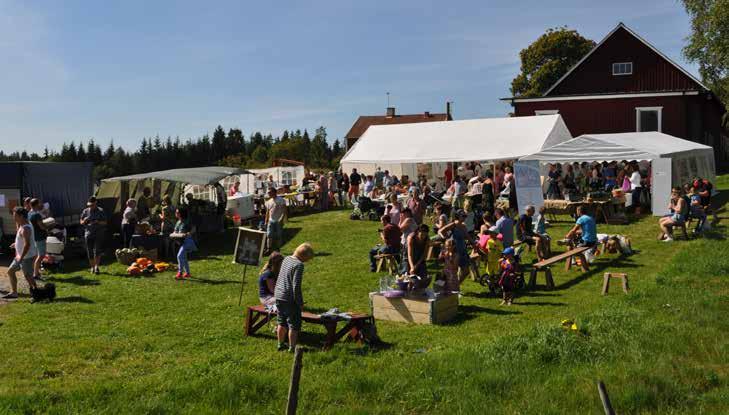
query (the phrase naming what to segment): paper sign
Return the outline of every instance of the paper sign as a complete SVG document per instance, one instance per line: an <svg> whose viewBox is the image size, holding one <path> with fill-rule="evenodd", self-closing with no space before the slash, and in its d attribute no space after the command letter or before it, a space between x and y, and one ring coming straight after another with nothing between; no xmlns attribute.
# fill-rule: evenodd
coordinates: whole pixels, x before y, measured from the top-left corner
<svg viewBox="0 0 729 415"><path fill-rule="evenodd" d="M537 212L544 203L539 167L539 161L519 161L514 163L514 173L516 190L519 209L519 213L524 213L526 206L531 205L535 206Z"/></svg>

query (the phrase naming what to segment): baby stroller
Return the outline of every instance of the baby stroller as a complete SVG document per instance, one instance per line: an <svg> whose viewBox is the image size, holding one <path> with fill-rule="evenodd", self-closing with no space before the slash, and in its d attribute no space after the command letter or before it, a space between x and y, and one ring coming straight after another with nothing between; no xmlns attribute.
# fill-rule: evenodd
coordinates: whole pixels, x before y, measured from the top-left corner
<svg viewBox="0 0 729 415"><path fill-rule="evenodd" d="M43 258L41 265L42 269L50 271L62 272L63 268L63 263L65 259L64 254L65 246L67 238L67 230L61 227L57 226L48 231L48 235L46 239L46 254Z"/></svg>
<svg viewBox="0 0 729 415"><path fill-rule="evenodd" d="M354 204L355 206L350 216L350 219L357 220L363 220L367 219L373 221L377 221L384 213L384 208L380 207L369 198L363 196L358 198Z"/></svg>
<svg viewBox="0 0 729 415"><path fill-rule="evenodd" d="M525 246L521 245L515 249L514 258L514 272L516 276L515 281L515 290L522 290L526 286L523 268L521 264L521 255ZM478 277L478 282L483 286L488 287L490 293L495 297L499 298L503 294L501 286L499 284L500 274L496 275L490 275L485 273Z"/></svg>

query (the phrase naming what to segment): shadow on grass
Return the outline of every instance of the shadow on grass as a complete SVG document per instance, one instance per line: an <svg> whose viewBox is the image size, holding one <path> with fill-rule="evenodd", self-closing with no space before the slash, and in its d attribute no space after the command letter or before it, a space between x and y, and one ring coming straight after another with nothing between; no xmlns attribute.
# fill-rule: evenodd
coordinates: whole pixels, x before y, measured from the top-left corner
<svg viewBox="0 0 729 415"><path fill-rule="evenodd" d="M593 276L602 274L605 271L610 268L639 268L642 266L635 263L631 258L632 256L621 255L614 258L607 258L603 257L599 260L591 264L589 271L583 273L577 277L556 286L555 289L559 291L568 289ZM579 270L576 272L582 272L581 268L573 266L573 270Z"/></svg>
<svg viewBox="0 0 729 415"><path fill-rule="evenodd" d="M452 320L441 325L444 326L452 326L459 325L465 322L473 319L477 317L481 314L496 315L508 315L523 314L519 311L506 310L495 308L489 308L473 305L459 305L456 317Z"/></svg>
<svg viewBox="0 0 729 415"><path fill-rule="evenodd" d="M53 302L64 303L75 303L94 304L95 302L85 297L81 296L71 296L67 297L63 297L54 299Z"/></svg>
<svg viewBox="0 0 729 415"><path fill-rule="evenodd" d="M551 303L553 302L537 302L527 301L521 302L523 301L518 301L518 297L516 297L514 304L515 305L532 306L546 306L561 307L569 305L567 303L559 302Z"/></svg>
<svg viewBox="0 0 729 415"><path fill-rule="evenodd" d="M93 279L89 279L81 275L77 275L69 278L65 278L47 277L46 280L50 282L59 283L64 283L76 285L81 286L96 286L101 284L101 282Z"/></svg>
<svg viewBox="0 0 729 415"><path fill-rule="evenodd" d="M241 282L242 281L232 280L213 280L204 278L196 277L192 277L188 280L191 282L211 285L215 285L236 284L240 284Z"/></svg>

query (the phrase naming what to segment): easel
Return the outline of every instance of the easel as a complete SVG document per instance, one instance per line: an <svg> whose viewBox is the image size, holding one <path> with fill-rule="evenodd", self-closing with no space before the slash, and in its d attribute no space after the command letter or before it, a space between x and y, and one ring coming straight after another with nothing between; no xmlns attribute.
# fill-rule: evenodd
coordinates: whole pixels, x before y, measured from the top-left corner
<svg viewBox="0 0 729 415"><path fill-rule="evenodd" d="M239 301L238 305L240 306L242 302L242 298L244 287L245 278L247 270L247 265L248 264L244 265L244 271L243 276L241 282L240 290Z"/></svg>
<svg viewBox="0 0 729 415"><path fill-rule="evenodd" d="M241 305L247 268L248 265L258 265L261 261L263 253L263 249L266 243L266 233L261 231L244 227L238 227L239 231L234 252L234 256L233 263L244 264L244 272L242 277L239 298L239 306ZM260 239L260 243L258 244L257 255L254 257L250 256L239 258L239 249L243 232L254 234L257 234Z"/></svg>

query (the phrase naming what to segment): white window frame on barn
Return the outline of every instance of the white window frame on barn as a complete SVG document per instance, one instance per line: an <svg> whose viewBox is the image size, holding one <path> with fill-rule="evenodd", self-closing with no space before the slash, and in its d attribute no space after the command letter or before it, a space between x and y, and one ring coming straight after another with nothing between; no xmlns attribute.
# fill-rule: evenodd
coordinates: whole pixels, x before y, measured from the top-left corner
<svg viewBox="0 0 729 415"><path fill-rule="evenodd" d="M612 75L616 76L633 75L633 62L617 62L612 64Z"/></svg>
<svg viewBox="0 0 729 415"><path fill-rule="evenodd" d="M636 132L644 132L641 128L640 122L640 118L641 112L651 112L649 111L657 112L657 131L662 133L662 111L663 107L662 106L658 107L635 107L636 113Z"/></svg>
<svg viewBox="0 0 729 415"><path fill-rule="evenodd" d="M559 114L559 110L555 109L551 110L535 110L535 115L552 115Z"/></svg>

